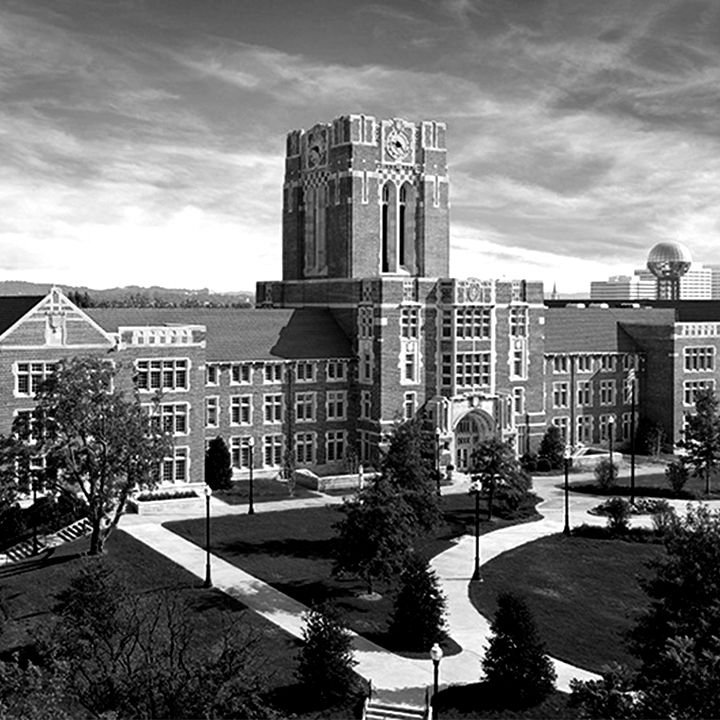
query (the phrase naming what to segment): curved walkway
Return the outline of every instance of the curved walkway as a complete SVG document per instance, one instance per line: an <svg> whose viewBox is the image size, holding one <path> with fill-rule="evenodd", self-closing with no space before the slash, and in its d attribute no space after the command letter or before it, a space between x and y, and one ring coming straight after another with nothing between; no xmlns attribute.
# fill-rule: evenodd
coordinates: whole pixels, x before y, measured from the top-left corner
<svg viewBox="0 0 720 720"><path fill-rule="evenodd" d="M441 685L474 683L479 681L481 673L480 663L490 632L488 620L478 613L470 601L468 587L474 567L474 536L461 537L457 544L434 558L432 562L448 600L448 618L449 634L462 648L462 652L442 660L440 671ZM356 635L354 639L358 673L373 682L374 687L385 699L422 704L426 689L434 681L431 660L412 660L398 656ZM212 557L212 577L214 586L233 597L296 637L302 638L302 615L306 607L226 561ZM205 516L204 499L199 498L196 506L184 508L183 514L125 515L120 523L122 529L201 578L205 577L206 554L203 549L166 529L160 524L173 520ZM562 531L564 523L564 497L560 478L535 478L535 491L544 499L538 507L543 517L539 520L494 531L481 537L481 565L504 552L547 535ZM341 498L323 496L255 504L256 513L339 503ZM604 519L587 514L588 510L599 502L598 497L570 494L570 524L605 523ZM591 679L599 676L554 659L558 675L557 689L568 691L570 678ZM247 513L246 505L231 506L211 498L212 515L243 515ZM453 485L442 489L444 494L468 492L468 477L457 476ZM582 475L573 475L573 481L585 479Z"/></svg>

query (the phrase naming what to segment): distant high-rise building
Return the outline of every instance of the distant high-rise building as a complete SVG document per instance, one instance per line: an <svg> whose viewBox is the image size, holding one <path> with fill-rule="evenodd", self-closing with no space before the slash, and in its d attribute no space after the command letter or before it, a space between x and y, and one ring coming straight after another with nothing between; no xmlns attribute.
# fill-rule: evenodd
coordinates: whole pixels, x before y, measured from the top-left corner
<svg viewBox="0 0 720 720"><path fill-rule="evenodd" d="M591 281L590 299L599 300L631 300L645 298L655 298L655 279L642 279L637 276L622 276L611 276L605 281Z"/></svg>

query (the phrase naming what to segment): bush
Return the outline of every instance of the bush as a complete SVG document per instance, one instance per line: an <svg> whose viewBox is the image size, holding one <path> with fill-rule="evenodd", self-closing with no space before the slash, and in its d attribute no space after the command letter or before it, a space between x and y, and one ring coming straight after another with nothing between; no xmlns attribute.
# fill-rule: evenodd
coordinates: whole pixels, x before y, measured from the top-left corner
<svg viewBox="0 0 720 720"><path fill-rule="evenodd" d="M623 534L627 532L629 528L629 521L631 513L631 507L628 501L619 497L614 497L604 504L608 519L607 526L610 531L615 534Z"/></svg>
<svg viewBox="0 0 720 720"><path fill-rule="evenodd" d="M492 635L488 648L482 661L482 666L488 683L498 696L508 697L508 704L519 707L528 707L536 705L546 698L554 689L556 677L555 669L545 650L544 644L539 637L535 621L527 604L518 597L510 593L503 593L498 596L497 610L491 625Z"/></svg>
<svg viewBox="0 0 720 720"><path fill-rule="evenodd" d="M552 470L552 467L550 462L547 458L543 457L538 457L536 468L538 472L548 472Z"/></svg>
<svg viewBox="0 0 720 720"><path fill-rule="evenodd" d="M521 465L525 471L530 473L535 472L538 468L538 459L537 455L531 452L528 452L523 455L520 460Z"/></svg>
<svg viewBox="0 0 720 720"><path fill-rule="evenodd" d="M663 535L676 526L678 518L674 508L666 501L656 501L656 507L652 516L653 528L658 535Z"/></svg>
<svg viewBox="0 0 720 720"><path fill-rule="evenodd" d="M674 461L667 466L665 470L666 478L674 493L681 494L689 478L689 471L686 465L679 461Z"/></svg>
<svg viewBox="0 0 720 720"><path fill-rule="evenodd" d="M219 435L209 442L205 457L205 482L214 490L222 490L229 489L232 485L232 466L231 455L225 442Z"/></svg>
<svg viewBox="0 0 720 720"><path fill-rule="evenodd" d="M558 469L562 467L564 458L565 448L565 442L560 428L555 425L549 425L546 430L541 441L538 454L540 458L546 459L550 466L549 469Z"/></svg>
<svg viewBox="0 0 720 720"><path fill-rule="evenodd" d="M618 477L618 467L616 463L612 462L607 458L605 458L598 462L594 470L595 477L598 483L603 490L608 490L616 485Z"/></svg>

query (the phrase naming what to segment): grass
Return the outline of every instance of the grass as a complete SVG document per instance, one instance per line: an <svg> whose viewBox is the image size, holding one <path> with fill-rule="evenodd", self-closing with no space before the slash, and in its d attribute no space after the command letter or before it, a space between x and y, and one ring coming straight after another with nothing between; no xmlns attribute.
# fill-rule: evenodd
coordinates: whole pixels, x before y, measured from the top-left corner
<svg viewBox="0 0 720 720"><path fill-rule="evenodd" d="M253 480L253 502L263 502L291 499L287 483L268 478L258 478ZM213 497L230 505L247 504L249 500L249 480L234 481L232 489L213 492ZM296 484L292 498L318 497L318 493Z"/></svg>
<svg viewBox="0 0 720 720"><path fill-rule="evenodd" d="M720 499L720 488L718 488L718 475L711 478L711 491L709 495L705 494L705 479L691 476L683 489L680 493L674 493L667 481L664 471L656 473L636 475L635 480L635 495L642 497L660 497L682 499ZM606 490L600 487L596 482L576 483L570 483L570 490L574 492L614 496L631 496L629 470L618 479L618 483L611 488Z"/></svg>
<svg viewBox="0 0 720 720"><path fill-rule="evenodd" d="M561 720L577 718L577 710L568 707L568 695L558 691L553 692L544 702L525 710L507 709L508 698L496 696L485 682L472 684L451 686L440 691L437 697L437 707L439 716L444 720L474 720L478 718L496 719Z"/></svg>
<svg viewBox="0 0 720 720"><path fill-rule="evenodd" d="M483 583L471 585L470 599L482 614L491 619L495 614L497 594L503 591L511 591L525 598L533 612L541 634L551 655L577 666L599 673L602 666L612 661L633 665L635 661L624 645L623 633L632 626L636 614L647 605L647 598L640 588L636 577L650 574L644 563L663 554L662 545L629 543L618 540L602 540L554 535L514 549L483 566Z"/></svg>
<svg viewBox="0 0 720 720"><path fill-rule="evenodd" d="M107 542L108 559L127 583L131 592L141 594L164 589L171 590L189 604L197 642L207 648L220 639L224 619L229 616L261 634L271 701L281 712L294 715L300 720L312 720L318 718L354 717L354 703L322 711L312 707L312 698L299 702L302 693L294 678L294 670L300 642L219 590L201 588L202 581L152 549L121 531L115 531ZM56 594L68 585L70 578L79 570L89 543L88 538L58 547L48 560L29 561L0 567L0 599L9 612L9 621L0 637L0 653L22 646L29 641L32 630L52 620Z"/></svg>
<svg viewBox="0 0 720 720"><path fill-rule="evenodd" d="M392 586L378 582L374 589L381 597L368 597L366 585L356 578L333 578L332 571L336 531L331 527L344 516L336 506L269 513L261 513L238 520L235 516L216 517L212 520L213 553L239 567L307 606L328 600L334 603L351 629L383 647L408 657L426 657L426 652L414 653L398 646L388 631L393 603ZM445 522L433 538L419 545L417 549L429 558L451 546L453 538L463 534L472 526L474 515L474 499L466 495L450 495L443 498ZM201 518L167 523L167 528L200 546L204 543L205 524ZM506 520L497 520L491 523L482 522L480 532L487 532L512 523ZM449 641L444 648L446 655L459 652L458 645ZM526 511L533 514L532 504Z"/></svg>

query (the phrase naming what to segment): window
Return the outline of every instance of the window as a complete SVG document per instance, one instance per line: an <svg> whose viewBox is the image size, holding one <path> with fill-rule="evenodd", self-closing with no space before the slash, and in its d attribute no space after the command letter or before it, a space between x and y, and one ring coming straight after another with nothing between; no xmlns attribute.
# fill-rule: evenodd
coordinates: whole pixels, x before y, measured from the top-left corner
<svg viewBox="0 0 720 720"><path fill-rule="evenodd" d="M568 373L569 362L567 356L557 356L553 358L553 373L558 374L564 374Z"/></svg>
<svg viewBox="0 0 720 720"><path fill-rule="evenodd" d="M592 407L592 384L590 380L577 381L577 405L583 407Z"/></svg>
<svg viewBox="0 0 720 720"><path fill-rule="evenodd" d="M273 394L269 395L265 395L264 400L263 415L265 423L277 423L282 422L282 414L283 398L282 394Z"/></svg>
<svg viewBox="0 0 720 720"><path fill-rule="evenodd" d="M218 427L219 423L219 397L207 397L205 411L206 409L205 423L207 428Z"/></svg>
<svg viewBox="0 0 720 720"><path fill-rule="evenodd" d="M327 420L346 420L346 391L328 391L326 401L326 416Z"/></svg>
<svg viewBox="0 0 720 720"><path fill-rule="evenodd" d="M477 387L481 386L486 387L490 385L491 356L490 353L458 353L456 359L456 382L458 387Z"/></svg>
<svg viewBox="0 0 720 720"><path fill-rule="evenodd" d="M528 317L528 311L527 307L511 307L509 316L510 326L510 335L516 337L527 337Z"/></svg>
<svg viewBox="0 0 720 720"><path fill-rule="evenodd" d="M231 365L230 370L230 378L231 384L250 384L252 380L252 366L248 363L236 363Z"/></svg>
<svg viewBox="0 0 720 720"><path fill-rule="evenodd" d="M453 317L452 310L446 310L442 312L442 338L448 339L452 338L453 324Z"/></svg>
<svg viewBox="0 0 720 720"><path fill-rule="evenodd" d="M683 352L684 358L684 369L689 372L702 371L714 371L714 366L715 348L711 346L707 347L686 347Z"/></svg>
<svg viewBox="0 0 720 720"><path fill-rule="evenodd" d="M405 420L409 420L413 418L415 414L416 402L416 392L407 392L404 394L403 407L403 417Z"/></svg>
<svg viewBox="0 0 720 720"><path fill-rule="evenodd" d="M567 444L569 440L569 417L557 417L552 420L552 424L559 428L560 428L563 440Z"/></svg>
<svg viewBox="0 0 720 720"><path fill-rule="evenodd" d="M371 350L367 348L363 348L360 353L360 378L361 382L366 384L372 382L373 372L373 358Z"/></svg>
<svg viewBox="0 0 720 720"><path fill-rule="evenodd" d="M695 405L696 393L701 390L708 389L715 390L715 380L698 380L696 381L685 381L683 384L683 397L684 405L689 406Z"/></svg>
<svg viewBox="0 0 720 720"><path fill-rule="evenodd" d="M296 418L297 422L315 422L316 392L301 392L296 394L296 405L295 403Z"/></svg>
<svg viewBox="0 0 720 720"><path fill-rule="evenodd" d="M15 367L16 379L16 395L31 396L35 394L40 383L53 373L56 367L56 363L42 362L35 362L31 363L17 363Z"/></svg>
<svg viewBox="0 0 720 720"><path fill-rule="evenodd" d="M491 308L479 306L465 306L456 308L455 314L456 334L458 338L476 338L485 339L490 338L491 330Z"/></svg>
<svg viewBox="0 0 720 720"><path fill-rule="evenodd" d="M156 360L137 360L136 365L137 376L136 374L137 387L143 391L152 391L161 390L168 391L188 389L188 360L182 359L158 359Z"/></svg>
<svg viewBox="0 0 720 720"><path fill-rule="evenodd" d="M283 450L283 435L268 435L263 437L263 461L265 467L280 467L282 464Z"/></svg>
<svg viewBox="0 0 720 720"><path fill-rule="evenodd" d="M623 398L623 404L632 404L633 399L637 400L637 397L633 398L633 394L637 389L637 379L634 372L632 370L622 382Z"/></svg>
<svg viewBox="0 0 720 720"><path fill-rule="evenodd" d="M621 429L622 433L622 440L626 441L631 439L632 431L632 413L622 413Z"/></svg>
<svg viewBox="0 0 720 720"><path fill-rule="evenodd" d="M220 372L220 366L217 364L212 364L208 363L206 366L206 384L211 386L219 384Z"/></svg>
<svg viewBox="0 0 720 720"><path fill-rule="evenodd" d="M400 321L400 325L401 337L412 339L417 339L419 335L419 308L414 307L408 308L401 308Z"/></svg>
<svg viewBox="0 0 720 720"><path fill-rule="evenodd" d="M233 467L244 469L250 468L252 461L252 452L251 437L230 437L230 448L231 460Z"/></svg>
<svg viewBox="0 0 720 720"><path fill-rule="evenodd" d="M514 387L513 390L513 412L516 414L525 414L525 387Z"/></svg>
<svg viewBox="0 0 720 720"><path fill-rule="evenodd" d="M252 421L252 397L249 395L241 396L230 396L230 425L250 425Z"/></svg>
<svg viewBox="0 0 720 720"><path fill-rule="evenodd" d="M448 354L442 354L441 373L441 384L447 387L452 385L453 377L452 355Z"/></svg>
<svg viewBox="0 0 720 720"><path fill-rule="evenodd" d="M601 371L606 372L615 372L616 368L616 357L612 355L605 355L600 357Z"/></svg>
<svg viewBox="0 0 720 720"><path fill-rule="evenodd" d="M527 357L525 341L524 339L517 339L513 341L511 353L511 375L518 378L525 378L527 375Z"/></svg>
<svg viewBox="0 0 720 720"><path fill-rule="evenodd" d="M347 365L345 362L337 361L328 361L326 371L327 382L345 381L347 377Z"/></svg>
<svg viewBox="0 0 720 720"><path fill-rule="evenodd" d="M302 361L304 362L298 362L295 369L296 375L296 381L300 383L315 382L315 372L316 366L314 362Z"/></svg>
<svg viewBox="0 0 720 720"><path fill-rule="evenodd" d="M599 389L600 399L600 405L614 405L616 402L616 384L615 380L601 380Z"/></svg>
<svg viewBox="0 0 720 720"><path fill-rule="evenodd" d="M370 420L372 417L372 405L371 390L362 390L360 400L360 419Z"/></svg>
<svg viewBox="0 0 720 720"><path fill-rule="evenodd" d="M188 482L188 448L184 447L177 447L173 449L173 454L165 458L162 463L162 479L164 483Z"/></svg>
<svg viewBox="0 0 720 720"><path fill-rule="evenodd" d="M297 433L295 436L295 450L296 460L298 464L313 464L315 461L315 433Z"/></svg>
<svg viewBox="0 0 720 720"><path fill-rule="evenodd" d="M577 371L580 373L592 373L594 364L592 356L585 355L577 356Z"/></svg>
<svg viewBox="0 0 720 720"><path fill-rule="evenodd" d="M627 354L623 356L623 370L627 372L627 371L636 369L636 356L634 355Z"/></svg>
<svg viewBox="0 0 720 720"><path fill-rule="evenodd" d="M160 416L162 431L166 433L177 435L187 434L188 430L188 405L185 403L171 403L159 405L158 411Z"/></svg>
<svg viewBox="0 0 720 720"><path fill-rule="evenodd" d="M406 383L413 383L417 382L418 368L418 359L417 352L413 349L405 348L402 354L402 380Z"/></svg>
<svg viewBox="0 0 720 720"><path fill-rule="evenodd" d="M577 438L579 442L586 444L592 443L593 427L593 423L594 419L593 416L582 415L577 417Z"/></svg>
<svg viewBox="0 0 720 720"><path fill-rule="evenodd" d="M564 408L569 407L568 396L568 382L553 382L553 408Z"/></svg>
<svg viewBox="0 0 720 720"><path fill-rule="evenodd" d="M362 339L371 339L373 336L373 308L370 306L361 306L358 310L358 337Z"/></svg>
<svg viewBox="0 0 720 720"><path fill-rule="evenodd" d="M274 384L281 383L283 378L283 365L279 363L267 363L264 367L264 382L267 384Z"/></svg>
<svg viewBox="0 0 720 720"><path fill-rule="evenodd" d="M360 429L362 430L358 430L358 444L359 458L360 462L366 465L372 463L373 457L373 449L374 445L372 441L372 435L369 431Z"/></svg>
<svg viewBox="0 0 720 720"><path fill-rule="evenodd" d="M341 430L339 431L330 431L326 433L326 458L328 462L333 462L343 460L345 453L345 431Z"/></svg>

